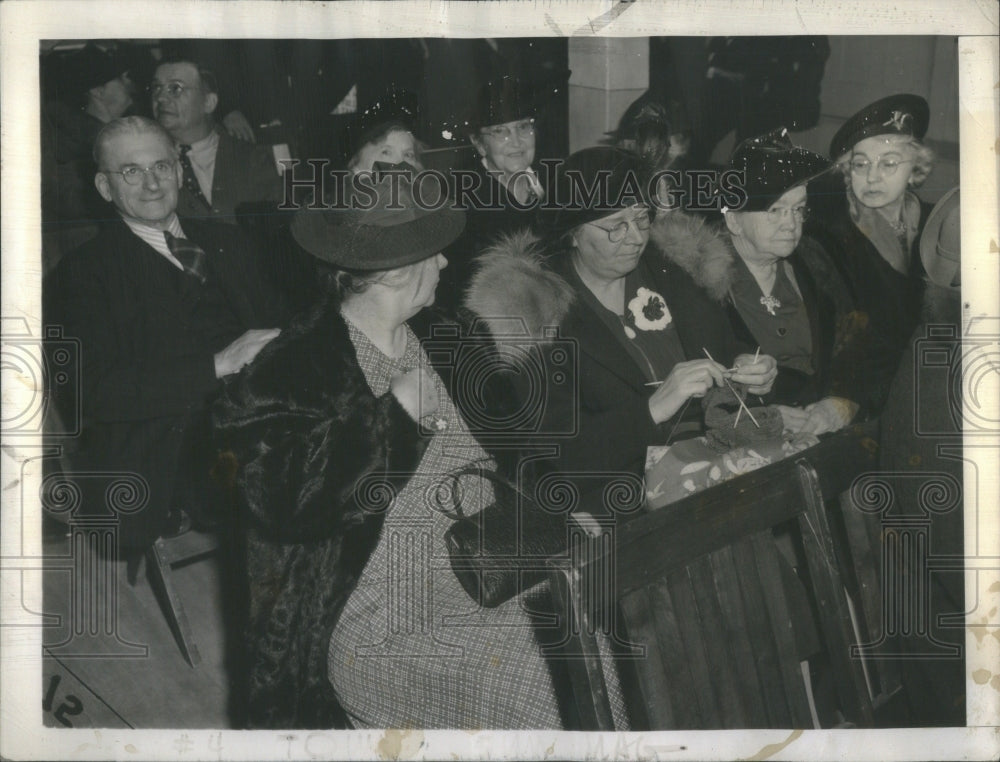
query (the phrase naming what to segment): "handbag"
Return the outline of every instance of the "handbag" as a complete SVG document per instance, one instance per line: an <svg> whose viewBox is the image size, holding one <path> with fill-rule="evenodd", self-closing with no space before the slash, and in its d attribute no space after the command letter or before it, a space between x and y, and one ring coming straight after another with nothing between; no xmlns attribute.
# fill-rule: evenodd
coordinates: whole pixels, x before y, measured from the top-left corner
<svg viewBox="0 0 1000 762"><path fill-rule="evenodd" d="M455 520L446 532L444 537L452 570L465 591L485 608L494 608L532 587L546 578L548 571L547 559L567 553L569 515L563 510L556 511L544 508L531 496L494 469L472 465L451 474L451 488L437 493L450 497L450 510L441 505ZM494 502L474 515L467 515L462 511L459 481L464 476L476 476L490 481L494 490Z"/></svg>

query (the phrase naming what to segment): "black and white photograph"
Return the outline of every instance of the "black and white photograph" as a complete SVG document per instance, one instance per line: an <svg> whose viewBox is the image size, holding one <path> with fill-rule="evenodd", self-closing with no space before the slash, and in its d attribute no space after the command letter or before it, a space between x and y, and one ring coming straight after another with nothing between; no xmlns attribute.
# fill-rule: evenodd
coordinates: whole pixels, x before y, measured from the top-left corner
<svg viewBox="0 0 1000 762"><path fill-rule="evenodd" d="M906 9L856 2L288 2L42 2L1 6L3 487L0 754L4 759L996 759L1000 705L1000 268L999 7L979 0L912 2Z"/></svg>

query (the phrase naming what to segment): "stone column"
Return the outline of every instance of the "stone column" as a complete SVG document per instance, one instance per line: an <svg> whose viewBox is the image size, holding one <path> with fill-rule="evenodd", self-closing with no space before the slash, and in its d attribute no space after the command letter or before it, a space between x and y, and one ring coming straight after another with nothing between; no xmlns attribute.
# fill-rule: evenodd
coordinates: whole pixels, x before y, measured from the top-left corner
<svg viewBox="0 0 1000 762"><path fill-rule="evenodd" d="M618 121L628 106L649 88L649 40L644 37L626 38L574 37L569 40L568 60L572 73L569 83L569 147L571 152L594 145L604 138L606 132L617 127Z"/></svg>

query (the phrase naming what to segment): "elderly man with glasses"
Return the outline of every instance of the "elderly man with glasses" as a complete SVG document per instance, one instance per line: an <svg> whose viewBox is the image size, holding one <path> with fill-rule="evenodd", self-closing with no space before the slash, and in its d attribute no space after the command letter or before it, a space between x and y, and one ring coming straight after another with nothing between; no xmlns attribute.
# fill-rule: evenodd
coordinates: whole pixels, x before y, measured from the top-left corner
<svg viewBox="0 0 1000 762"><path fill-rule="evenodd" d="M176 143L183 172L183 181L178 208L182 216L213 217L225 222L236 223L244 205L265 202L281 203L283 184L270 148L238 139L215 125L215 113L220 99L214 74L193 61L175 60L162 63L156 70L150 89L153 114Z"/></svg>
<svg viewBox="0 0 1000 762"><path fill-rule="evenodd" d="M144 550L158 537L179 532L190 523L185 514L202 519L223 503L210 476L215 460L207 419L207 401L220 389L223 379L241 370L279 332L284 310L261 274L258 251L239 228L177 216L182 173L171 137L154 121L136 116L111 121L96 137L94 156L98 169L94 179L99 195L114 206L118 216L95 238L64 258L44 289L47 323L61 325L65 335L81 341L80 398L83 435L71 461L73 471L135 473L148 485L148 502L142 509L120 517L118 540L123 554ZM84 511L104 511L103 495L85 496Z"/></svg>

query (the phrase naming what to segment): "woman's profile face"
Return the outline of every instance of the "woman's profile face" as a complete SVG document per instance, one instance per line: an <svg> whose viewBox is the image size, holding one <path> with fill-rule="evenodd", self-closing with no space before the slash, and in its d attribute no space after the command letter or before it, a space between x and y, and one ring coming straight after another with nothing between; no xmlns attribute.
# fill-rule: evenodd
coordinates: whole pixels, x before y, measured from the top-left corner
<svg viewBox="0 0 1000 762"><path fill-rule="evenodd" d="M359 150L354 170L356 172L372 171L375 162L382 162L388 164L398 164L404 161L419 170L422 168L417 157L416 140L411 132L400 129L391 131L379 140L366 144Z"/></svg>
<svg viewBox="0 0 1000 762"><path fill-rule="evenodd" d="M410 316L414 315L422 309L431 306L435 300L435 293L440 277L440 271L447 266L447 260L443 254L439 253L419 262L398 269L398 280L394 279L397 284L399 299L404 303L409 305L409 312Z"/></svg>
<svg viewBox="0 0 1000 762"><path fill-rule="evenodd" d="M535 156L535 128L533 119L524 119L515 121L483 127L472 141L478 152L485 159L488 170L501 172L508 175L530 168Z"/></svg>
<svg viewBox="0 0 1000 762"><path fill-rule="evenodd" d="M895 135L872 136L859 142L853 147L849 160L850 182L853 194L862 205L876 209L894 204L901 198L907 189L914 167L914 151L907 136Z"/></svg>
<svg viewBox="0 0 1000 762"><path fill-rule="evenodd" d="M649 210L644 206L633 206L576 228L572 234L575 245L574 255L577 266L585 273L598 280L610 281L625 277L635 269L648 242L650 223Z"/></svg>

